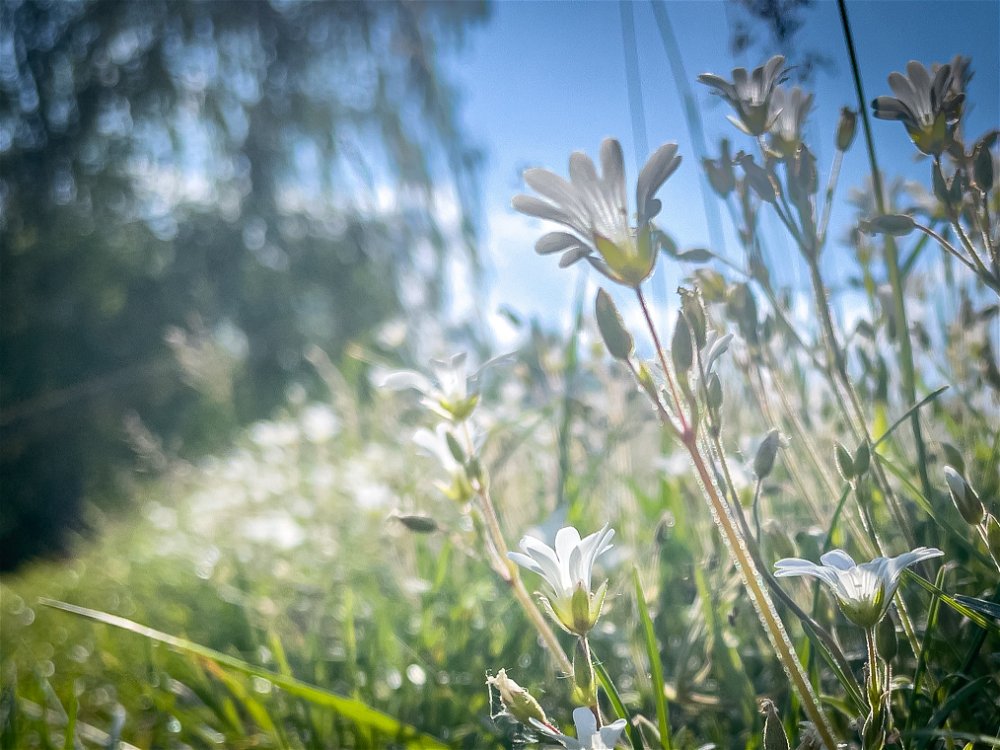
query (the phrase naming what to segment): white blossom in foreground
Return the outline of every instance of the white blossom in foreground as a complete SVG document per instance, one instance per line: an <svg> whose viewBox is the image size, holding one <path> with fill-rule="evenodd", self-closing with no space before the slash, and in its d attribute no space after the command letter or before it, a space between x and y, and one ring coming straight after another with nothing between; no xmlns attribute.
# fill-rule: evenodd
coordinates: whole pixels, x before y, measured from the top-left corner
<svg viewBox="0 0 1000 750"><path fill-rule="evenodd" d="M582 152L573 152L569 164L570 182L546 169L535 168L524 171L525 183L543 197L516 195L511 203L517 211L561 224L573 232L551 232L539 239L534 249L541 254L561 252L560 267L566 267L584 258L612 281L631 287L637 287L652 273L657 253L650 223L663 206L654 195L680 164L676 143L665 144L654 152L641 171L636 186L637 225L632 226L626 194L624 162L621 145L616 139L607 138L601 144L602 175L598 175L592 160Z"/></svg>
<svg viewBox="0 0 1000 750"><path fill-rule="evenodd" d="M537 721L532 719L532 726L541 732L547 739L556 741L569 750L613 750L619 739L625 727L626 723L624 719L619 719L614 722L598 729L596 718L590 709L583 707L574 709L573 716L577 737L575 738L554 731Z"/></svg>
<svg viewBox="0 0 1000 750"><path fill-rule="evenodd" d="M831 588L845 615L858 626L868 628L874 627L883 617L898 586L901 575L904 569L921 561L941 556L944 552L935 548L919 547L913 550L891 558L878 557L867 563L858 564L843 550L834 550L821 556L821 564L798 558L788 558L780 560L775 564L775 577L807 576L820 579Z"/></svg>
<svg viewBox="0 0 1000 750"><path fill-rule="evenodd" d="M543 577L549 588L548 596L540 593L539 598L554 621L570 633L584 637L593 627L600 615L607 586L606 580L595 592L591 592L592 568L597 557L611 548L614 531L606 525L598 531L582 539L576 527L564 527L556 533L554 549L534 537L524 536L519 543L523 552L508 552L509 559Z"/></svg>

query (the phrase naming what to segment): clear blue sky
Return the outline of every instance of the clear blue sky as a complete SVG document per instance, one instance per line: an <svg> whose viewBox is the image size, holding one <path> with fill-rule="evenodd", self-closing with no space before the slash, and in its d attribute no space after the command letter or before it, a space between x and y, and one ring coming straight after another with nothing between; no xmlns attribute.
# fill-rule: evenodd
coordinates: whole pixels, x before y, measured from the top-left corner
<svg viewBox="0 0 1000 750"><path fill-rule="evenodd" d="M556 269L556 258L535 256L532 243L543 230L541 225L510 210L510 197L523 189L519 173L527 166L544 166L565 175L570 151L583 150L595 157L601 140L608 135L620 138L632 181L636 159L628 97L620 4L616 2L518 2L499 0L489 23L473 34L454 69L464 93L463 112L470 133L488 155L484 177L485 243L493 304L507 303L516 310L552 321L562 317L576 283L576 272ZM913 58L926 64L949 61L957 52L971 57L975 74L970 87L971 109L967 133L974 136L1000 124L1000 51L1000 4L994 0L927 2L854 0L848 4L868 100L889 90L885 78ZM677 140L685 162L660 193L665 206L658 221L687 247L710 244L700 192L698 164L650 4L637 1L631 5L635 21L639 69L649 148ZM777 49L763 26L754 26L758 43L736 60L730 51L731 23L746 14L720 1L666 3L688 77L702 112L710 151L723 135L740 145L744 137L724 118L729 109L693 78L709 70L728 77L734 65L754 67ZM832 141L840 106L856 102L836 5L832 0L821 0L802 14L804 26L796 36L789 63L796 64L796 52L816 51L832 59L833 69L817 71L813 81L817 101L806 136L818 156L823 180L832 156ZM915 152L900 123L873 121L882 169L929 185L929 164L914 160ZM867 162L859 140L845 159L840 198L867 173ZM834 229L852 213L842 200L832 216ZM801 270L790 252L784 280L794 282ZM839 247L831 241L824 260L833 275ZM677 286L673 275L663 289Z"/></svg>

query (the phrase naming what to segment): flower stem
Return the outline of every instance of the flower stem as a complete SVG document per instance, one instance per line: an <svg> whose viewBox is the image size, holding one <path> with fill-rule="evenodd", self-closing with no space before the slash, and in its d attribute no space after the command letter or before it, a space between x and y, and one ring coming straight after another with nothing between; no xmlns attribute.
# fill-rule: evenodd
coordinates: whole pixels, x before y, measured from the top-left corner
<svg viewBox="0 0 1000 750"><path fill-rule="evenodd" d="M573 675L573 664L566 655L554 632L525 587L520 575L518 566L507 557L509 549L505 541L492 498L488 488L482 480L476 478L473 482L473 487L479 500L481 514L484 520L491 551L495 554L494 567L509 586L520 606L533 625L561 671L566 675ZM466 422L464 434L469 455L474 455L474 445Z"/></svg>
<svg viewBox="0 0 1000 750"><path fill-rule="evenodd" d="M642 306L645 319L660 361L667 375L675 407L682 421L683 428L679 437L692 459L706 500L740 573L751 600L778 658L789 677L807 715L819 734L827 750L836 750L837 745L830 725L820 706L816 695L795 652L789 637L778 615L774 604L763 584L763 577L754 561L746 540L738 528L728 502L723 498L702 454L696 433L689 428L683 414L683 407L666 364L666 357L641 291L636 287L636 292Z"/></svg>
<svg viewBox="0 0 1000 750"><path fill-rule="evenodd" d="M892 294L900 346L899 357L903 378L904 399L908 405L916 402L916 376L903 290L903 280L899 264L897 248L893 237L887 236L884 244L885 258ZM886 214L886 206L881 175L878 165L861 75L845 0L837 0L838 8L850 63L872 176L874 191L879 213ZM917 469L925 497L934 497L927 469L926 449L918 416L915 412L911 417L911 427L917 451Z"/></svg>
<svg viewBox="0 0 1000 750"><path fill-rule="evenodd" d="M636 287L635 292L639 301L647 326L650 332L659 361L669 385L671 395L681 426L681 435L682 439L690 433L690 428L684 413L683 403L679 396L670 367L667 362L665 352L660 342L656 328L644 296L640 287Z"/></svg>

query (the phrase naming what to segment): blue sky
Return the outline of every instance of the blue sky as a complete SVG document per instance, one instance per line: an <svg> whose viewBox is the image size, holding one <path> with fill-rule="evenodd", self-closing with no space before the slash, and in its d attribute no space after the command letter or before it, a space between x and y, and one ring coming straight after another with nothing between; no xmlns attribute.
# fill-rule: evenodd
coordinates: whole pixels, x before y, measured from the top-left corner
<svg viewBox="0 0 1000 750"><path fill-rule="evenodd" d="M555 258L535 256L532 243L544 230L541 223L514 213L509 206L512 195L523 190L520 174L526 166L544 166L565 176L569 152L580 149L596 157L602 138L615 135L623 144L632 181L637 158L628 98L621 12L619 2L500 2L495 4L491 21L472 35L454 70L464 94L463 113L469 131L488 156L483 184L484 232L491 305L507 304L519 312L552 321L564 320L576 283L576 270L558 270ZM1000 4L994 0L923 2L853 0L848 5L868 99L889 91L885 78L913 58L926 64L949 61L957 52L971 57L975 76L969 89L972 103L967 133L976 136L1000 123L1000 51ZM700 170L650 4L632 3L641 89L649 148L677 140L685 162L660 192L665 207L658 221L685 246L708 246L709 237L699 185ZM708 70L727 76L734 65L754 67L777 49L759 25L757 44L737 59L730 52L731 21L743 13L721 1L673 1L666 5L691 86L701 108L710 152L724 135L740 147L743 137L725 118L728 108L693 79ZM804 25L796 37L789 63L796 64L796 51L817 51L833 59L833 70L820 70L811 81L817 100L806 135L818 157L824 181L833 151L832 142L840 107L856 102L836 5L832 0L821 0L803 13ZM915 152L899 122L872 122L882 170L929 184L929 164L914 160ZM834 277L837 260L836 228L851 216L842 199L867 173L867 161L859 139L846 157L825 263ZM776 253L788 253L784 280L793 283L802 271L792 250L779 241L776 222L764 223ZM669 274L663 289L676 287L677 271L662 264L656 272ZM738 257L726 229L726 251Z"/></svg>

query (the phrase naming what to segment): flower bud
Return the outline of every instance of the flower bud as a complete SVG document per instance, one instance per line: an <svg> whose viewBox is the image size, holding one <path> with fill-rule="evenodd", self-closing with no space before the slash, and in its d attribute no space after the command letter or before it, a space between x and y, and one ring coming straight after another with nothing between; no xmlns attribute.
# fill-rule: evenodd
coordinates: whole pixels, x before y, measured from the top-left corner
<svg viewBox="0 0 1000 750"><path fill-rule="evenodd" d="M994 179L994 168L992 155L989 149L982 144L977 144L973 154L973 176L976 186L984 193L991 191Z"/></svg>
<svg viewBox="0 0 1000 750"><path fill-rule="evenodd" d="M704 307L698 292L681 287L678 291L681 297L681 309L691 328L695 341L696 346L700 349L706 345L707 325Z"/></svg>
<svg viewBox="0 0 1000 750"><path fill-rule="evenodd" d="M861 230L869 234L889 234L895 236L904 236L912 232L915 228L915 224L913 218L906 214L888 214L875 217L869 220L861 222Z"/></svg>
<svg viewBox="0 0 1000 750"><path fill-rule="evenodd" d="M728 139L723 139L721 143L721 153L718 160L702 159L702 163L707 175L710 184L713 189L720 197L725 198L735 189L735 176L732 159L729 151L730 145Z"/></svg>
<svg viewBox="0 0 1000 750"><path fill-rule="evenodd" d="M863 442L858 446L853 459L853 464L854 474L859 477L865 474L868 470L870 466L870 450L867 442Z"/></svg>
<svg viewBox="0 0 1000 750"><path fill-rule="evenodd" d="M595 315L602 338L611 356L616 359L627 360L633 352L634 346L633 338L625 328L620 314L611 296L603 289L599 289L597 295L595 303Z"/></svg>
<svg viewBox="0 0 1000 750"><path fill-rule="evenodd" d="M777 199L776 189L767 170L756 164L752 156L745 155L737 156L738 161L746 176L747 181L753 190L762 201L769 203L776 203Z"/></svg>
<svg viewBox="0 0 1000 750"><path fill-rule="evenodd" d="M761 480L765 479L772 471L777 451L780 446L780 433L778 429L772 429L761 442L754 457L753 468L755 475Z"/></svg>
<svg viewBox="0 0 1000 750"><path fill-rule="evenodd" d="M671 353L672 361L675 371L682 376L686 375L693 363L693 351L690 328L682 312L677 318L672 338Z"/></svg>
<svg viewBox="0 0 1000 750"><path fill-rule="evenodd" d="M765 716L763 735L763 750L789 750L789 742L773 702L766 698L760 701L759 709L761 714Z"/></svg>
<svg viewBox="0 0 1000 750"><path fill-rule="evenodd" d="M532 718L546 725L551 724L537 700L529 694L527 690L508 677L504 669L500 669L496 676L487 676L487 685L497 689L504 709L508 714L521 723L530 727Z"/></svg>
<svg viewBox="0 0 1000 750"><path fill-rule="evenodd" d="M894 621L891 616L885 616L877 627L876 634L876 648L879 656L888 663L896 656L898 648L897 638Z"/></svg>
<svg viewBox="0 0 1000 750"><path fill-rule="evenodd" d="M717 373L713 372L709 378L707 389L707 402L710 408L716 411L721 408L723 401L723 393L720 379Z"/></svg>
<svg viewBox="0 0 1000 750"><path fill-rule="evenodd" d="M841 443L836 443L835 448L835 461L839 472L844 479L849 482L855 478L855 472L853 459L845 447Z"/></svg>
<svg viewBox="0 0 1000 750"><path fill-rule="evenodd" d="M414 515L394 515L395 518L408 529L416 533L432 533L438 529L438 524L432 517L423 515Z"/></svg>
<svg viewBox="0 0 1000 750"><path fill-rule="evenodd" d="M466 459L464 451L453 433L446 431L445 433L446 443L452 457L460 464L464 464Z"/></svg>
<svg viewBox="0 0 1000 750"><path fill-rule="evenodd" d="M842 107L840 117L836 133L836 148L840 151L847 151L850 147L856 135L857 123L857 112L847 107Z"/></svg>
<svg viewBox="0 0 1000 750"><path fill-rule="evenodd" d="M944 466L944 474L952 501L966 522L972 526L976 526L981 523L985 515L985 509L978 495L966 479L950 466Z"/></svg>

